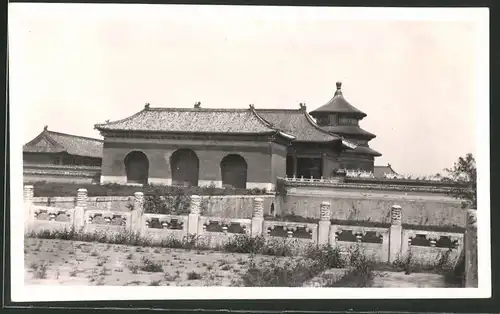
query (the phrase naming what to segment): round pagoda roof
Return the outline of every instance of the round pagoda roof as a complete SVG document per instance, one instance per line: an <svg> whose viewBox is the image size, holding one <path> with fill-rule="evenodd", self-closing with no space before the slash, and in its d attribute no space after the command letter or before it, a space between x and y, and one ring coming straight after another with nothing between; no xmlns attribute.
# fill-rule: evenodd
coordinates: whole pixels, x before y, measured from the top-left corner
<svg viewBox="0 0 500 314"><path fill-rule="evenodd" d="M344 97L341 90L342 82L336 82L337 89L333 98L325 104L317 109L309 113L313 116L319 113L344 113L356 117L360 119L368 116L363 112L351 105Z"/></svg>

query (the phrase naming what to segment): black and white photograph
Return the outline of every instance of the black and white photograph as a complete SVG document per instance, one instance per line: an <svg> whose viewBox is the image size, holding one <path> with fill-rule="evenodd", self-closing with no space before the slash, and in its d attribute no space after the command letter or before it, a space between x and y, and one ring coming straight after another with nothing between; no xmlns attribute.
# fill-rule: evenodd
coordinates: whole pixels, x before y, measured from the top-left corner
<svg viewBox="0 0 500 314"><path fill-rule="evenodd" d="M11 137L11 264L13 301L50 301L172 299L304 299L371 298L487 298L491 296L489 144L489 9L473 8L374 8L208 5L16 3L9 5L8 42Z"/></svg>

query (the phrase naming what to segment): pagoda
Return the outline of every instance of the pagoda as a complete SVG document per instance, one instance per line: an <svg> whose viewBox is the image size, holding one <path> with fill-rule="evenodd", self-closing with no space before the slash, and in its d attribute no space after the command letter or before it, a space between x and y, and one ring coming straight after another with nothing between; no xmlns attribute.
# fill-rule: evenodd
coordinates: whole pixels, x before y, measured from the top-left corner
<svg viewBox="0 0 500 314"><path fill-rule="evenodd" d="M359 122L368 115L356 108L347 101L344 97L341 89L342 83L337 81L336 85L337 89L332 99L322 106L310 113L311 116L315 118L318 125L324 130L332 134L338 135L347 140L358 145L353 149L345 149L341 154L339 160L342 169L346 169L359 170L373 172L374 166L374 158L382 155L369 147L369 142L377 136L363 129L359 126Z"/></svg>

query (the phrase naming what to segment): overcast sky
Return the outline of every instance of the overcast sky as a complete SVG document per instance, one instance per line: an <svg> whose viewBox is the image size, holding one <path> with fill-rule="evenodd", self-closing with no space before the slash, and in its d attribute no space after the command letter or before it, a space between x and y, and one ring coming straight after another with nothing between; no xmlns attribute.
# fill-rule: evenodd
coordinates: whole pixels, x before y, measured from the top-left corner
<svg viewBox="0 0 500 314"><path fill-rule="evenodd" d="M50 130L92 137L100 137L93 124L123 118L142 110L147 101L154 107L192 107L198 100L207 108L247 108L251 102L258 108L299 108L299 102L306 102L309 112L326 103L334 94L336 81L342 81L344 95L350 103L368 115L361 123L362 128L378 136L369 145L384 155L375 160L380 165L390 163L397 172L408 174L432 174L452 165L459 156L476 150L476 61L478 30L476 24L467 21L385 20L340 19L336 8L264 8L137 5L67 4L11 4L9 14L9 44L11 109L24 111L22 134L23 142L31 140L47 125Z"/></svg>

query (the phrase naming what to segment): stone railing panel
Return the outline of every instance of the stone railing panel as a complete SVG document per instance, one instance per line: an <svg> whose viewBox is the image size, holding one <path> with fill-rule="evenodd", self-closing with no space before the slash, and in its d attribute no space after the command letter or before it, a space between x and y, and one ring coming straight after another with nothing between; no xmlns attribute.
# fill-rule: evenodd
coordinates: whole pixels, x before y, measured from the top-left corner
<svg viewBox="0 0 500 314"><path fill-rule="evenodd" d="M124 230L130 231L131 227L131 217L130 213L108 211L104 210L85 210L84 215L85 228L85 232L91 232L99 230L103 231L107 231L118 232Z"/></svg>
<svg viewBox="0 0 500 314"><path fill-rule="evenodd" d="M179 239L187 235L188 225L188 216L182 215L174 215L152 214L143 214L142 221L143 228L142 231L146 236L151 236L157 239L164 239L171 236L175 237Z"/></svg>
<svg viewBox="0 0 500 314"><path fill-rule="evenodd" d="M54 231L57 230L71 230L73 226L74 216L74 209L70 209L54 207L40 206L33 206L31 210L32 219L33 223L29 227L30 231L34 231L36 232L44 230Z"/></svg>
<svg viewBox="0 0 500 314"><path fill-rule="evenodd" d="M263 231L265 236L272 237L291 238L303 240L309 242L317 242L318 224L310 223L289 222L283 221L264 221L264 226Z"/></svg>

